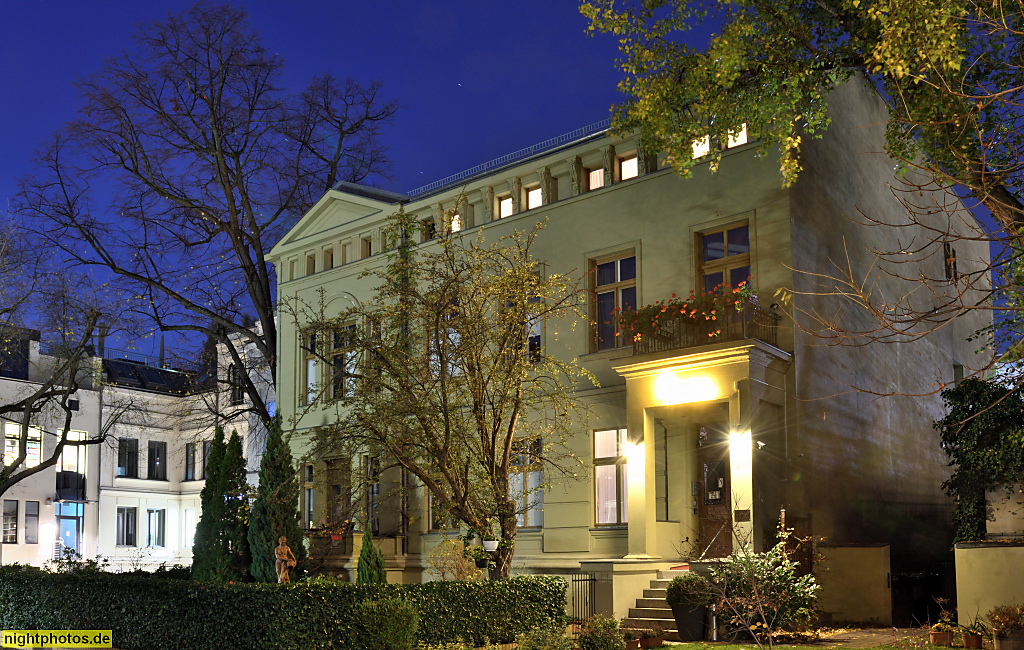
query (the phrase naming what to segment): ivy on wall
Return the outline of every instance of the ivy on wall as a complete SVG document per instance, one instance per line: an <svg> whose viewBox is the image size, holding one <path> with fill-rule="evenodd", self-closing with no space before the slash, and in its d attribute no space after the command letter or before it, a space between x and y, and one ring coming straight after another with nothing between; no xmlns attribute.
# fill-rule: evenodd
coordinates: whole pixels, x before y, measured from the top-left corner
<svg viewBox="0 0 1024 650"><path fill-rule="evenodd" d="M941 434L941 444L950 459L949 466L954 469L951 476L942 486L954 500L954 542L984 540L986 532L986 491L1001 487L1009 489L1024 481L1024 401L1020 388L1010 389L993 382L970 378L941 393L949 413L933 425Z"/></svg>

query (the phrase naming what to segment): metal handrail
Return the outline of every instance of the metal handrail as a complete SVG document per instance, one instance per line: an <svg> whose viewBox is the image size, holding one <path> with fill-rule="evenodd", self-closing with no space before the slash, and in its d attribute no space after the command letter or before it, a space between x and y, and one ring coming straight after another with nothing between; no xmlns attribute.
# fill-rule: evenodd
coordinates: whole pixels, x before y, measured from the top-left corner
<svg viewBox="0 0 1024 650"><path fill-rule="evenodd" d="M576 129L572 131L500 157L410 191L405 194L411 197L416 197L459 182L482 173L528 157L540 152L586 137L605 130L609 127L611 122L610 117L598 122Z"/></svg>
<svg viewBox="0 0 1024 650"><path fill-rule="evenodd" d="M658 333L648 332L633 342L633 354L638 355L693 347L725 341L756 339L777 347L777 332L781 317L772 307L766 308L757 303L755 298L751 297L736 314L721 321L706 321L692 320L681 315L662 319ZM719 330L716 336L710 335Z"/></svg>

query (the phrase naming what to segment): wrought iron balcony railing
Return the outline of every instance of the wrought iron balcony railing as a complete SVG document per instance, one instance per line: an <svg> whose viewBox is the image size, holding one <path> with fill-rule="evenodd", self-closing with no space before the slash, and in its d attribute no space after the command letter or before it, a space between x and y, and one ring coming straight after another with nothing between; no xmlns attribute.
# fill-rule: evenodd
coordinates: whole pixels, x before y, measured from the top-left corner
<svg viewBox="0 0 1024 650"><path fill-rule="evenodd" d="M750 296L739 310L734 310L726 319L710 320L699 320L688 318L681 314L659 319L658 330L643 333L633 344L633 354L637 355L681 349L712 344L725 341L756 339L777 347L778 336L777 332L781 317L775 310L775 306L768 308L761 306L754 296Z"/></svg>

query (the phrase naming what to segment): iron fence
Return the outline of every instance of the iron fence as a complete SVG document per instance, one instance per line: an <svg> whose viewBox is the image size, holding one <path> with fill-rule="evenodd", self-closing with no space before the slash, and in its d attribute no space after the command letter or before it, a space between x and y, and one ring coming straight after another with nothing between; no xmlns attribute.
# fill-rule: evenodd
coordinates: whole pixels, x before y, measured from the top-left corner
<svg viewBox="0 0 1024 650"><path fill-rule="evenodd" d="M589 573L577 573L569 576L569 587L567 595L567 607L570 625L577 625L596 614L595 605L596 577Z"/></svg>
<svg viewBox="0 0 1024 650"><path fill-rule="evenodd" d="M644 332L641 337L633 342L633 354L638 355L694 347L724 341L756 339L777 347L777 332L781 317L773 308L765 308L752 299L748 299L741 309L733 313L723 324L721 319L713 321L690 319L682 315L659 319L657 332Z"/></svg>

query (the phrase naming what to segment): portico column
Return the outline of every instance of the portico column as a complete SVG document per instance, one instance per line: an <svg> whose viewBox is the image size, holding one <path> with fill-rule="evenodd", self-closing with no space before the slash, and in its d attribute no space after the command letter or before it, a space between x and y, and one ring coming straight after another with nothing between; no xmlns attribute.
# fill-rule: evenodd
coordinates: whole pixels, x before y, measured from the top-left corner
<svg viewBox="0 0 1024 650"><path fill-rule="evenodd" d="M736 391L729 399L729 415L730 429L729 434L730 454L731 492L730 499L733 524L733 545L734 553L745 547L749 549L753 549L753 477L752 472L753 450L752 446L749 379L744 379L736 382Z"/></svg>
<svg viewBox="0 0 1024 650"><path fill-rule="evenodd" d="M655 424L653 418L643 406L638 387L629 385L635 380L627 379L627 426L628 434L626 443L628 503L628 521L627 558L656 558L656 520L655 507L656 503L655 466Z"/></svg>

